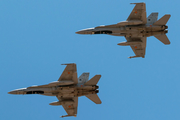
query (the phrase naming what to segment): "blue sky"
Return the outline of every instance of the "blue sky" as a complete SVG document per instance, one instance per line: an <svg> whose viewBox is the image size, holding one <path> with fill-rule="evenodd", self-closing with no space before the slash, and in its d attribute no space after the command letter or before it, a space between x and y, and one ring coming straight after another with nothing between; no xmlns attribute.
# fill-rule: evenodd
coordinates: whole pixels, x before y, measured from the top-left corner
<svg viewBox="0 0 180 120"><path fill-rule="evenodd" d="M170 20L168 21L169 31L167 35L171 41L171 45L165 45L159 41L154 37L148 37L147 42L146 55L144 59L142 58L128 59L127 57L134 55L133 51L129 47L117 46L119 42L125 41L125 37L119 37L104 35L81 35L75 34L76 31L87 28L104 25L114 24L127 19L134 6L129 4L135 1L129 0L93 0L89 1L81 0L76 1L74 0L30 0L32 1L24 0L1 0L0 3L0 68L0 91L1 95L0 100L0 118L8 120L14 119L23 120L30 120L35 119L50 120L48 119L58 120L60 115L66 115L66 111L60 106L55 107L48 104L54 101L58 101L56 97L50 97L39 95L11 95L6 93L14 89L26 87L33 85L40 85L49 83L58 79L65 67L60 64L65 63L76 63L79 77L84 72L90 72L90 78L97 74L103 75L98 84L100 88L99 96L102 101L102 105L96 105L85 97L79 97L78 114L76 118L72 117L63 119L74 119L83 120L102 119L139 120L179 120L180 116L180 79L179 75L180 71L179 40L179 0L169 1L160 0L156 1L152 0L151 1L145 0L146 4L147 16L152 12L159 12L159 18L166 14L171 14ZM135 2L143 2L139 0Z"/></svg>

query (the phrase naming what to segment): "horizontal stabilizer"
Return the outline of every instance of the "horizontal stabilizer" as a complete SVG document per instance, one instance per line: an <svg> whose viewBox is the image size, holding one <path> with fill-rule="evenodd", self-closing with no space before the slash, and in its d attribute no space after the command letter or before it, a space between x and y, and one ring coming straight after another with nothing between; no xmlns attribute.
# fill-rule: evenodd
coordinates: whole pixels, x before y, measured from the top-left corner
<svg viewBox="0 0 180 120"><path fill-rule="evenodd" d="M86 95L86 97L90 99L92 101L97 104L101 104L102 103L97 94L92 94L90 95Z"/></svg>
<svg viewBox="0 0 180 120"><path fill-rule="evenodd" d="M153 24L154 25L166 25L166 24L171 16L170 14L167 14L165 15Z"/></svg>
<svg viewBox="0 0 180 120"><path fill-rule="evenodd" d="M96 85L101 77L101 75L95 75L94 77L89 80L89 81L84 84L85 86L92 85Z"/></svg>
<svg viewBox="0 0 180 120"><path fill-rule="evenodd" d="M157 35L153 37L155 37L163 43L167 45L171 43L170 42L166 35L167 34L162 34L164 35Z"/></svg>

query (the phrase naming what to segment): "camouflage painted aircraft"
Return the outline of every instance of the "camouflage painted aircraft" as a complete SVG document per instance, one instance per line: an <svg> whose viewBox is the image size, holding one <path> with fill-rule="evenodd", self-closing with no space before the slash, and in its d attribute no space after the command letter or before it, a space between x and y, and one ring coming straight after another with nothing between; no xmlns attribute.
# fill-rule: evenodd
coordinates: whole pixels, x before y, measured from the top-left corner
<svg viewBox="0 0 180 120"><path fill-rule="evenodd" d="M166 45L170 44L170 42L166 35L168 26L166 24L171 16L168 14L165 15L157 21L158 13L151 13L147 19L146 16L146 4L144 3L132 3L130 4L135 4L135 6L131 13L127 19L126 21L120 22L116 24L111 25L107 25L99 26L94 28L84 29L77 32L75 33L80 34L106 34L116 36L123 36L126 38L127 42L122 42L117 45L126 46L130 46L134 52L135 54L135 56L130 56L129 58L141 57L143 58L145 57L146 41L147 37L154 36L159 40Z"/></svg>
<svg viewBox="0 0 180 120"><path fill-rule="evenodd" d="M72 63L74 64L65 64L63 65L67 65L65 69L60 77L57 81L44 85L37 86L33 86L25 88L14 90L7 93L12 94L23 94L21 95L28 94L37 94L49 96L55 96L57 97L59 101L50 103L50 105L62 105L68 115L62 116L61 117L73 116L76 117L77 113L78 101L78 97L83 96L85 96L97 104L101 104L101 101L97 95L98 91L99 92L98 88L100 88L96 85L101 77L101 75L96 75L88 81L89 77L89 73L83 73L78 79L77 77L77 73L76 64Z"/></svg>

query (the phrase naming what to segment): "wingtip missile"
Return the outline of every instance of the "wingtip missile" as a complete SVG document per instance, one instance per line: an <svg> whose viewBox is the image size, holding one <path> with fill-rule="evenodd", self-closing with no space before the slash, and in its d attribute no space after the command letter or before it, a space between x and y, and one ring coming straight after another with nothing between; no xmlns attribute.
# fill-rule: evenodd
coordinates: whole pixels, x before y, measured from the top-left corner
<svg viewBox="0 0 180 120"><path fill-rule="evenodd" d="M141 2L139 3L129 3L132 4L140 4L144 3L145 5L145 2Z"/></svg>
<svg viewBox="0 0 180 120"><path fill-rule="evenodd" d="M77 64L75 63L67 63L63 64L60 65L68 65Z"/></svg>
<svg viewBox="0 0 180 120"><path fill-rule="evenodd" d="M77 115L64 115L59 117L62 117L60 118L72 116L77 117Z"/></svg>
<svg viewBox="0 0 180 120"><path fill-rule="evenodd" d="M144 56L131 56L127 58L130 58L128 59L140 57L145 58Z"/></svg>

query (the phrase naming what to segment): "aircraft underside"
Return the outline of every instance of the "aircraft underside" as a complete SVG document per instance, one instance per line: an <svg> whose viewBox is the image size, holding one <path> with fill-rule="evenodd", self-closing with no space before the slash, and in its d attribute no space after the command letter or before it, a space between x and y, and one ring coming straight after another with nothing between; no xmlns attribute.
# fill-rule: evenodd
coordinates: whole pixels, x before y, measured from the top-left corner
<svg viewBox="0 0 180 120"><path fill-rule="evenodd" d="M54 96L65 97L72 96L70 97L81 96L91 94L96 94L100 91L96 89L98 89L98 86L89 86L84 88L83 86L82 88L80 87L75 88L71 87L60 87L44 88L39 88L34 90L32 89L29 90L27 89L23 91L18 91L20 92L16 94L39 94L49 96ZM43 90L44 89L46 90Z"/></svg>
<svg viewBox="0 0 180 120"><path fill-rule="evenodd" d="M112 28L106 28L108 29L104 28L101 29L97 28L96 30L96 28L92 30L88 30L86 34L106 34L116 36L134 37L147 37L156 35L165 34L169 31L165 29L167 29L167 26L159 26L147 27L143 27L139 28L132 26L128 26L128 27Z"/></svg>

